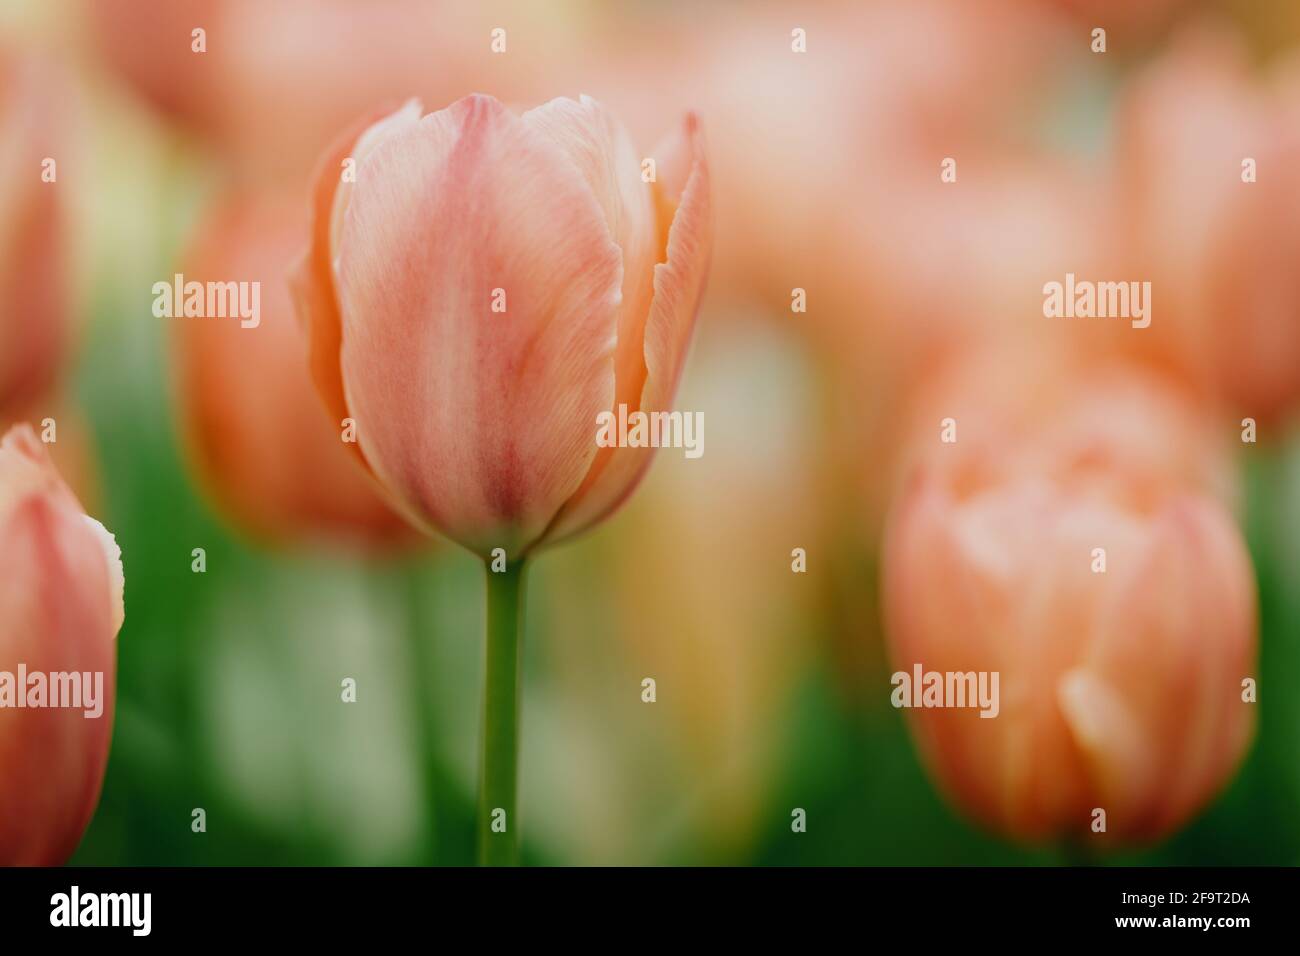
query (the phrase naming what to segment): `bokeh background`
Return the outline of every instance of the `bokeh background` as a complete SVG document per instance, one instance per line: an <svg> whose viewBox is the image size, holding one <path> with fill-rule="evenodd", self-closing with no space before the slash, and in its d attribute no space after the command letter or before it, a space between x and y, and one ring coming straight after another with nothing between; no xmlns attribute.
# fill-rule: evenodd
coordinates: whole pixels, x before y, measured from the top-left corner
<svg viewBox="0 0 1300 956"><path fill-rule="evenodd" d="M890 689L878 613L879 542L912 388L953 352L1000 337L1041 335L1041 283L1116 258L1146 229L1174 270L1187 221L1127 223L1131 210L1187 211L1151 197L1213 145L1212 131L1162 139L1168 117L1220 108L1279 133L1300 108L1290 60L1300 41L1300 7L1290 0L1108 2L1023 0L824 3L372 0L0 0L0 52L41 69L41 110L58 142L57 252L70 335L58 380L0 418L59 421L59 466L122 545L127 581L113 747L100 806L74 864L471 864L485 595L480 563L453 546L404 534L306 434L330 430L307 399L288 298L276 285L303 236L311 164L338 131L376 106L418 95L429 110L476 90L526 108L558 95L591 94L613 108L647 154L689 108L701 114L716 182L714 271L677 405L705 413L706 454L696 461L663 451L628 507L592 534L534 561L528 589L520 804L526 862L558 864L1058 864L1078 860L1058 846L1022 846L982 832L942 799L923 769ZM1261 700L1255 744L1222 796L1171 840L1102 858L1132 864L1300 864L1300 450L1290 410L1300 369L1300 287L1268 313L1276 399L1258 444L1238 449L1230 463L1260 591ZM229 334L152 316L153 282L202 274L263 279L263 328ZM1282 278L1300 262L1300 239L1263 217L1238 224L1245 272L1264 260ZM1300 196L1300 155L1277 143L1275 211ZM1105 278L1146 277L1147 245ZM942 157L959 157L957 191L939 183ZM357 679L358 703L339 703L343 678ZM1090 52L1092 27L1107 28L1107 53ZM791 573L791 549L807 549L807 573ZM807 810L807 833L790 832L794 807ZM657 702L641 702L642 678L656 678ZM206 53L191 52L192 28L206 29ZM793 288L807 290L807 312L791 312ZM1242 409L1226 406L1220 419L1231 435ZM506 53L490 50L493 28L506 29ZM791 51L794 28L806 30L807 53ZM196 807L207 811L207 833L190 829ZM193 572L193 548L206 550L206 572Z"/></svg>

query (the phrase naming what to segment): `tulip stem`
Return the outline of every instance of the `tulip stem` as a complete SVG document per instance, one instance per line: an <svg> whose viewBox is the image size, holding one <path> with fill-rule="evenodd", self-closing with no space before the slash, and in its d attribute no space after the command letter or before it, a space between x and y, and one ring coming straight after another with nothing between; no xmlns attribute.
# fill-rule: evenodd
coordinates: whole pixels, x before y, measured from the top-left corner
<svg viewBox="0 0 1300 956"><path fill-rule="evenodd" d="M519 842L516 806L518 752L519 653L523 629L524 561L515 559L505 571L494 571L487 566L487 615L481 773L478 817L479 861L482 866L517 866Z"/></svg>

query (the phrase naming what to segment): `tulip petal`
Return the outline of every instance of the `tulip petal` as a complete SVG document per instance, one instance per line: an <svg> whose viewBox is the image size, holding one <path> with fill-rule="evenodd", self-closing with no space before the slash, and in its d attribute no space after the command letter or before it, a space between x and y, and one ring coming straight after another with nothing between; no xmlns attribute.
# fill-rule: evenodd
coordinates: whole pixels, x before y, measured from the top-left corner
<svg viewBox="0 0 1300 956"><path fill-rule="evenodd" d="M1150 543L1140 563L1123 579L1123 588L1099 624L1084 667L1128 702L1123 734L1081 740L1101 784L1115 787L1114 803L1127 817L1112 821L1113 830L1163 833L1203 804L1225 772L1240 759L1251 728L1251 707L1239 700L1239 679L1249 673L1254 631L1254 605L1249 560L1239 533L1225 513L1202 500L1185 497L1172 500L1153 520ZM1135 776L1135 762L1148 769L1147 776Z"/></svg>
<svg viewBox="0 0 1300 956"><path fill-rule="evenodd" d="M654 267L653 296L642 348L646 378L635 409L648 413L670 410L706 283L710 259L713 229L710 178L698 118L689 113L678 133L654 152L658 160L655 194L665 258ZM580 490L547 533L548 541L558 541L580 533L616 510L631 494L649 466L654 448L619 448L597 462Z"/></svg>
<svg viewBox="0 0 1300 956"><path fill-rule="evenodd" d="M954 544L952 500L932 473L920 468L910 476L886 535L883 590L885 619L893 641L891 647L893 667L911 676L916 664L930 671L970 665L968 649L981 647L966 631L975 609L970 601L977 596L967 558ZM1003 769L998 743L987 733L972 735L950 714L926 710L912 712L910 726L925 760L938 777L941 787L950 798L970 807L977 817L995 823L999 818L998 796ZM930 578L931 572L945 580L961 580L969 586L936 593ZM980 601L991 626L997 622L997 612L987 600ZM942 567L935 568L932 558L937 558Z"/></svg>
<svg viewBox="0 0 1300 956"><path fill-rule="evenodd" d="M1096 802L1108 811L1108 826L1121 833L1137 829L1133 823L1142 804L1131 796L1139 793L1144 801L1161 782L1151 759L1152 743L1137 715L1133 713L1121 692L1102 677L1084 668L1078 668L1063 674L1056 689L1060 711L1091 772Z"/></svg>
<svg viewBox="0 0 1300 956"><path fill-rule="evenodd" d="M37 492L53 497L60 505L73 510L81 510L80 503L54 467L44 446L30 425L21 424L11 427L0 441L0 464L4 468L7 480L0 487L0 511L27 493Z"/></svg>
<svg viewBox="0 0 1300 956"><path fill-rule="evenodd" d="M615 401L637 408L646 373L643 347L645 326L650 312L657 252L657 232L652 185L641 181L639 160L624 128L613 115L592 98L584 96L578 101L560 97L523 114L523 121L548 137L575 163L601 207L613 238L623 253L622 302L619 311Z"/></svg>
<svg viewBox="0 0 1300 956"><path fill-rule="evenodd" d="M315 173L312 189L312 217L309 246L290 273L289 283L299 317L305 324L309 341L309 363L313 381L335 423L349 417L342 381L340 362L342 324L333 280L333 264L336 233L336 198L343 190L342 166L347 158L357 159L353 152L379 127L391 127L397 117L409 114L409 104L395 113L371 116L359 122L339 138L323 156Z"/></svg>
<svg viewBox="0 0 1300 956"><path fill-rule="evenodd" d="M84 514L81 504L58 472L44 445L30 425L13 426L0 441L0 465L5 470L6 481L0 484L0 513L28 495L46 496L66 512L78 514L88 527L104 559L108 583L108 603L113 613L112 635L116 635L124 619L124 577L120 549L113 534L94 518Z"/></svg>
<svg viewBox="0 0 1300 956"><path fill-rule="evenodd" d="M616 318L622 279L621 256L589 187L559 148L489 97L471 96L392 134L358 165L358 181L343 222L336 276L342 319L342 372L347 405L356 419L362 451L378 476L409 508L457 541L482 555L499 546L516 555L533 544L581 482L595 454L596 416L613 401Z"/></svg>

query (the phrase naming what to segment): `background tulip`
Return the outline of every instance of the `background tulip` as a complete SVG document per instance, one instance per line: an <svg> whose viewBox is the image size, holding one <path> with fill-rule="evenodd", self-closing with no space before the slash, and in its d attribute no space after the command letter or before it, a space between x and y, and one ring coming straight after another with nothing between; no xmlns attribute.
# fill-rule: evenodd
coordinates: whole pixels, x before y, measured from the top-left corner
<svg viewBox="0 0 1300 956"><path fill-rule="evenodd" d="M103 675L103 711L99 717L87 718L82 709L0 707L0 864L46 865L62 863L74 851L95 809L106 764L112 725L116 636L123 622L123 576L120 554L111 535L98 522L86 516L53 467L34 431L19 425L0 442L0 670L16 676L20 663L29 672L97 672Z"/></svg>
<svg viewBox="0 0 1300 956"><path fill-rule="evenodd" d="M60 88L37 58L13 55L0 46L0 421L49 390L55 381L66 350L69 328L69 291L67 279L61 183L45 180L59 168L45 165L62 157L56 146L55 118L58 114Z"/></svg>
<svg viewBox="0 0 1300 956"><path fill-rule="evenodd" d="M220 203L199 226L193 247L178 268L188 282L260 282L260 321L246 328L238 317L196 317L171 319L176 361L176 388L182 432L201 478L222 507L249 533L281 543L326 540L381 549L413 543L418 537L385 502L343 436L343 429L324 418L308 372L306 349L293 310L286 281L289 268L300 247L306 219L298 203L278 194L233 196Z"/></svg>
<svg viewBox="0 0 1300 956"><path fill-rule="evenodd" d="M1125 260L1112 268L1151 279L1161 314L1141 335L1124 335L1126 350L1157 361L1224 403L1234 420L1246 416L1273 423L1289 415L1300 401L1300 321L1300 286L1288 264L1300 254L1300 139L1294 124L1300 113L1300 59L1287 58L1266 75L1254 76L1239 38L1201 26L1181 34L1172 49L1140 76L1127 93L1119 113L1115 219Z"/></svg>
<svg viewBox="0 0 1300 956"><path fill-rule="evenodd" d="M1242 758L1254 721L1253 703L1243 701L1243 680L1254 677L1256 611L1251 565L1240 535L1223 506L1200 490L1198 470L1164 446L1145 448L1090 424L1106 407L1089 408L1096 390L1075 386L1064 400L1049 393L1019 392L1026 408L1041 398L1046 409L1031 417L992 413L1003 427L992 430L984 393L967 389L951 405L958 429L956 443L940 444L937 421L929 454L920 456L891 512L883 559L884 620L894 666L901 671L999 672L1000 712L990 720L968 709L913 709L908 714L928 763L949 796L984 824L1023 840L1088 839L1097 807L1107 814L1102 842L1155 840L1180 825L1218 791ZM1160 435L1159 424L1141 417L1161 403L1138 403L1135 434Z"/></svg>

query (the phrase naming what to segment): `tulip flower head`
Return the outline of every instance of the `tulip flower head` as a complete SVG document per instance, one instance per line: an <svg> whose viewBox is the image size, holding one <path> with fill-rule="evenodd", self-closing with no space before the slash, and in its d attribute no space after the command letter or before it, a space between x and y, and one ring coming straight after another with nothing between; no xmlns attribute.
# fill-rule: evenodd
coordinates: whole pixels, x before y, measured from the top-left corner
<svg viewBox="0 0 1300 956"><path fill-rule="evenodd" d="M486 556L499 547L513 558L585 530L608 515L626 499L648 466L651 449L597 447L597 416L622 406L646 412L668 409L677 386L707 274L711 234L708 173L697 121L689 115L677 135L643 162L618 121L592 99L557 99L517 116L489 96L473 95L424 117L414 102L347 138L324 159L316 185L312 243L293 280L300 310L310 332L313 375L335 419L354 419L363 459L411 520Z"/></svg>
<svg viewBox="0 0 1300 956"><path fill-rule="evenodd" d="M1229 779L1250 738L1254 712L1242 683L1254 677L1255 595L1249 555L1229 513L1172 443L1164 467L1154 460L1155 447L1104 437L1085 408L1095 393L1080 388L1069 392L1079 411L1067 416L1057 403L1034 428L1027 417L1005 419L1000 444L992 428L959 429L978 420L981 398L956 404L956 440L920 457L894 505L885 545L883 579L887 635L897 671L997 675L1000 701L986 717L968 706L919 706L908 713L928 764L953 801L992 828L1025 841L1138 842L1158 839L1184 823ZM1149 385L1150 400L1132 407L1137 418L1163 401ZM1025 392L1027 404L1045 396Z"/></svg>
<svg viewBox="0 0 1300 956"><path fill-rule="evenodd" d="M1300 407L1300 288L1292 265L1300 251L1300 63L1291 57L1260 76L1252 69L1247 49L1235 39L1201 28L1186 30L1127 90L1119 108L1116 230L1127 239L1129 260L1155 284L1167 305L1169 319L1126 339L1129 351L1171 369L1222 403L1235 421L1246 415L1263 423L1285 423Z"/></svg>
<svg viewBox="0 0 1300 956"><path fill-rule="evenodd" d="M49 865L63 863L73 853L96 807L110 745L117 633L123 621L123 575L120 553L111 534L86 514L55 470L33 430L18 425L0 443L0 865ZM75 686L76 701L65 699Z"/></svg>

